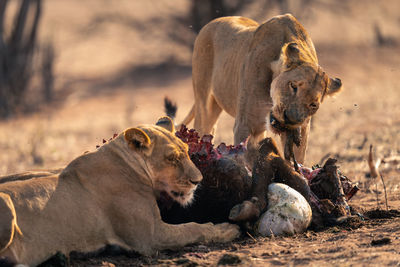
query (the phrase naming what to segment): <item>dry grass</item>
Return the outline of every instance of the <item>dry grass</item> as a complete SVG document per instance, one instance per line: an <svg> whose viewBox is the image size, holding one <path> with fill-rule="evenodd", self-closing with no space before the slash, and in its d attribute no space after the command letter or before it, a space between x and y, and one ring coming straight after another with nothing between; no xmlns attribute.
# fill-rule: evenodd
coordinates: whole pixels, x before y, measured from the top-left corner
<svg viewBox="0 0 400 267"><path fill-rule="evenodd" d="M190 72L186 67L147 68L138 72L138 66L164 62L173 56L176 62L188 65L190 60L190 49L170 42L163 29L170 21L166 19L169 15L185 11L188 7L187 1L119 1L110 5L109 1L91 0L46 1L41 38L51 37L55 42L58 55L56 70L57 101L34 115L17 117L0 123L0 175L31 169L62 167L84 151L93 150L97 144L128 127L144 123L154 123L163 113L162 100L166 94L179 104L177 122L184 117L193 103ZM367 160L369 144L374 144L377 157L400 154L400 86L398 79L400 75L400 19L398 12L400 5L398 1L352 1L346 1L345 9L329 9L323 4L331 1L319 1L320 5L312 6L310 16L303 21L315 43L321 65L333 76L341 78L345 87L343 92L335 98L326 99L314 119L307 157L307 165L318 163L325 156L329 155L337 157L342 170L349 178L360 183L363 191L356 196L355 202L368 208L375 207L375 183L366 177L368 170ZM385 178L389 199L389 206L399 204L400 171L398 166L382 166L380 170ZM232 143L233 119L224 113L218 122L216 142ZM373 28L376 23L380 26L384 35L397 41L381 48L376 45ZM256 14L257 18L266 19L254 5L248 9L244 15ZM378 196L383 204L382 187L378 181ZM128 17L137 19L138 24L129 24ZM151 27L141 29L146 21L152 21Z"/></svg>
<svg viewBox="0 0 400 267"><path fill-rule="evenodd" d="M58 55L56 69L56 83L58 102L31 116L19 117L0 123L1 174L45 167L49 168L63 166L84 151L93 149L102 139L131 126L142 123L152 123L163 114L162 99L166 94L176 100L179 106L177 121L181 120L192 105L190 71L184 68L151 68L137 70L138 66L163 62L169 57L181 57L178 61L188 64L190 57L188 49L171 42L161 28L171 22L168 18L173 14L180 14L189 8L188 4L172 5L169 1L145 2L118 1L118 5L110 5L105 1L64 1L46 2L41 34L42 38L50 36L54 39ZM323 5L312 5L310 15L303 22L316 44L321 64L330 74L341 78L345 87L344 91L335 98L327 99L314 119L307 164L315 164L328 154L337 156L343 169L361 181L367 169L366 157L368 144L375 144L378 157L399 153L400 107L397 102L400 97L400 85L395 81L399 75L400 57L397 46L376 47L372 25L379 24L384 35L390 37L398 36L399 30L396 12L397 1L387 1L379 5L372 1L363 2L365 7L360 11L358 1L350 1L341 9L328 9ZM217 127L216 142L232 142L233 119L223 113ZM256 9L261 1L248 8L247 14L263 18ZM143 28L152 30L143 32Z"/></svg>

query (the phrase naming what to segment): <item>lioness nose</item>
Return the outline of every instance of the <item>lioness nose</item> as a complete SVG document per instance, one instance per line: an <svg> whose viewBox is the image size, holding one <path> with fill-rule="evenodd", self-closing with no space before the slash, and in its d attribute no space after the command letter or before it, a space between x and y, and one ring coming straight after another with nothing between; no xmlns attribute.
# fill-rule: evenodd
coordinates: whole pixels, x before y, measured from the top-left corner
<svg viewBox="0 0 400 267"><path fill-rule="evenodd" d="M197 176L196 174L198 173L196 173L191 176L188 177L190 177L189 181L194 185L197 185L202 181L203 177L200 172L201 171L197 171L200 173Z"/></svg>
<svg viewBox="0 0 400 267"><path fill-rule="evenodd" d="M203 177L200 171L195 167L191 168L193 169L190 169L189 173L187 173L187 177L189 178L189 182L194 185L197 185L202 181ZM193 166L195 165L191 162L190 164L193 164Z"/></svg>
<svg viewBox="0 0 400 267"><path fill-rule="evenodd" d="M199 184L201 180L191 179L190 178L190 183L192 183L194 185L198 185Z"/></svg>
<svg viewBox="0 0 400 267"><path fill-rule="evenodd" d="M319 103L317 102L313 102L309 104L309 108L313 111L316 111L319 107Z"/></svg>

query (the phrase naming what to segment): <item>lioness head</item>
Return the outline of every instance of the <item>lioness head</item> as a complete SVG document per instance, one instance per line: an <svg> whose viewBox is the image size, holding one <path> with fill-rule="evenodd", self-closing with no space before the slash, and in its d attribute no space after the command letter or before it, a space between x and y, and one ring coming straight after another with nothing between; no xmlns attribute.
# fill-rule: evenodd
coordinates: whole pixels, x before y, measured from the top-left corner
<svg viewBox="0 0 400 267"><path fill-rule="evenodd" d="M342 85L340 79L336 78L335 79L329 78L318 64L315 54L309 52L301 42L291 42L283 45L279 60L272 62L271 66L274 76L271 86L270 94L273 102L273 106L271 110L269 122L273 129L278 131L280 130L273 126L278 124L287 128L295 128L299 126L317 111L321 103L326 95L332 95L338 93L341 89Z"/></svg>
<svg viewBox="0 0 400 267"><path fill-rule="evenodd" d="M188 154L188 146L175 136L175 130L172 122L169 117L161 117L155 126L140 126L136 128L130 128L123 133L130 149L142 154L146 163L146 167L148 167L151 173L151 177L154 188L157 192L165 192L173 199L184 206L189 204L193 198L193 194L197 186L202 181L202 175L191 160Z"/></svg>

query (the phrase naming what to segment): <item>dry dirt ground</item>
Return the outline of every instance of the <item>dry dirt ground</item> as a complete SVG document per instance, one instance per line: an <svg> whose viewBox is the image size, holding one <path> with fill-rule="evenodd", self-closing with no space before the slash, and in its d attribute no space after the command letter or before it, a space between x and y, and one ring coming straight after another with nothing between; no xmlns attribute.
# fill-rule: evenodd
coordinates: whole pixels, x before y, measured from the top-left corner
<svg viewBox="0 0 400 267"><path fill-rule="evenodd" d="M91 258L81 255L72 255L71 260L72 266L108 266L113 263L117 266L155 265L164 266L205 266L228 265L251 266L271 266L275 265L282 266L321 266L325 265L334 266L399 266L399 230L400 217L388 219L367 219L348 225L331 227L319 232L308 231L305 233L290 237L258 238L253 239L249 237L242 238L232 243L220 245L200 245L188 246L178 251L163 251L153 257L144 257L136 254L112 250L105 251L100 255Z"/></svg>
<svg viewBox="0 0 400 267"><path fill-rule="evenodd" d="M167 40L162 27L169 24L168 15L183 12L188 8L187 1L180 0L173 4L168 1L121 1L109 7L106 1L75 1L62 0L45 2L42 39L50 38L55 42L57 51L56 76L56 101L31 115L22 115L0 122L0 174L4 175L25 170L61 167L85 151L94 149L97 144L128 127L143 123L154 123L163 113L162 101L166 94L179 104L177 120L181 120L193 104L189 63L190 49ZM382 183L368 177L367 155L370 144L374 144L376 159L400 154L400 86L398 79L400 75L400 6L398 1L349 1L345 9L329 9L331 1L319 1L320 5L310 6L311 15L302 21L315 43L321 66L333 76L341 78L345 88L336 98L326 99L313 120L306 165L313 165L330 155L338 158L341 171L359 185L362 190L349 202L363 211L371 211L377 208L384 209L384 197ZM247 236L226 245L194 245L175 251L161 251L153 258L112 250L97 256L83 257L74 254L69 263L73 266L94 266L175 265L192 266L199 265L236 264L244 266L284 265L375 266L400 266L400 219L397 212L390 218L358 219L348 224L328 228L319 232L310 231L293 237L253 238ZM385 180L390 209L400 210L400 164L381 164L380 169ZM232 143L233 119L224 114L218 122L215 142ZM373 25L379 25L387 42L379 47L377 43ZM256 17L261 21L276 13L262 16L254 6L243 14ZM151 21L152 28L136 29L146 21ZM137 22L129 21L132 16Z"/></svg>

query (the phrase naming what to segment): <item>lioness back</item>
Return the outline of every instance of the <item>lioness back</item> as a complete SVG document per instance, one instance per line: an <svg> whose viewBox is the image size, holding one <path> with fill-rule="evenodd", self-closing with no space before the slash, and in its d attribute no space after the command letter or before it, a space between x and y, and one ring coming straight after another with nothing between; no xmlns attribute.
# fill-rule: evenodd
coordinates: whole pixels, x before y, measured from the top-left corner
<svg viewBox="0 0 400 267"><path fill-rule="evenodd" d="M55 174L59 174L62 170L62 168L58 168L60 169L43 170L39 171L29 171L21 173L12 174L3 176L0 176L0 184L13 181L18 181L29 180L35 178L41 178L45 177L52 176Z"/></svg>

